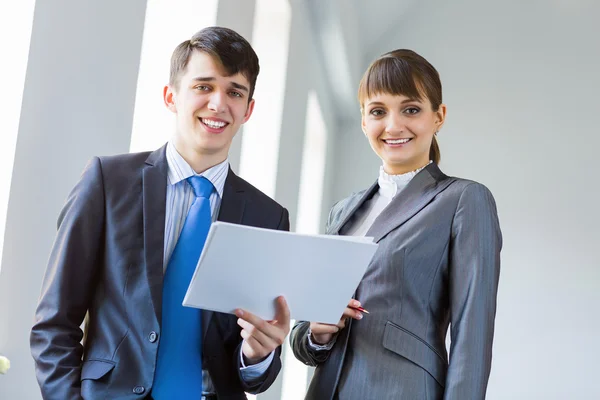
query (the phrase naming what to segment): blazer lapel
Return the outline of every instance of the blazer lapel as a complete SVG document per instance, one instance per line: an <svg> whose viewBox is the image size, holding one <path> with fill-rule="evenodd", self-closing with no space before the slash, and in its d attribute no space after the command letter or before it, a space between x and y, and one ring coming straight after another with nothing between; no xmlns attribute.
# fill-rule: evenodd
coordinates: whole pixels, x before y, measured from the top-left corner
<svg viewBox="0 0 600 400"><path fill-rule="evenodd" d="M217 220L219 221L240 224L242 223L246 199L245 200L244 190L239 178L229 169L224 188L223 195ZM202 310L202 321L203 337L205 337L213 315L213 311L207 310Z"/></svg>
<svg viewBox="0 0 600 400"><path fill-rule="evenodd" d="M219 221L232 223L241 224L245 206L245 200L244 190L238 177L229 169L228 175L225 182L223 196L217 220Z"/></svg>
<svg viewBox="0 0 600 400"><path fill-rule="evenodd" d="M435 163L431 163L426 167L412 179L402 192L397 195L375 220L365 236L372 236L377 243L386 236L389 232L403 224L417 213L424 207L439 193L448 187L454 180L444 175Z"/></svg>
<svg viewBox="0 0 600 400"><path fill-rule="evenodd" d="M146 166L143 171L142 183L143 189L143 216L144 248L146 264L146 271L151 294L152 302L158 322L161 323L162 297L164 238L166 205L167 165L165 152L166 145L150 154L146 161Z"/></svg>
<svg viewBox="0 0 600 400"><path fill-rule="evenodd" d="M349 211L343 216L327 230L326 234L339 235L340 231L343 227L351 218L355 213L366 201L372 197L379 187L378 183L376 181L370 188L366 190L362 196L351 199L347 207L348 207Z"/></svg>

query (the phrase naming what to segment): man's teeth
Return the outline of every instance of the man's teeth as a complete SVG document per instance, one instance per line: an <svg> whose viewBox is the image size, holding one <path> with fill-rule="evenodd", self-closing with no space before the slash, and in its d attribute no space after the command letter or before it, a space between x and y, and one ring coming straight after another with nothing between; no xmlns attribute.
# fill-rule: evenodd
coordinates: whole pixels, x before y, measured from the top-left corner
<svg viewBox="0 0 600 400"><path fill-rule="evenodd" d="M391 144L402 144L406 143L412 139L408 138L406 139L397 139L393 140L391 139L385 140L386 143Z"/></svg>
<svg viewBox="0 0 600 400"><path fill-rule="evenodd" d="M225 122L209 120L210 119L202 119L202 122L208 126L212 128L216 128L216 129L224 127L226 124Z"/></svg>

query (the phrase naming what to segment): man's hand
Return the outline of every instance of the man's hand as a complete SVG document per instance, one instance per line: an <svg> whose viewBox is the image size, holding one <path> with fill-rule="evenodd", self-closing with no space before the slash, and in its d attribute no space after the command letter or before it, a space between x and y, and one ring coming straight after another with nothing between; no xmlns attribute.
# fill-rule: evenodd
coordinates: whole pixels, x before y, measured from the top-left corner
<svg viewBox="0 0 600 400"><path fill-rule="evenodd" d="M315 322L310 322L310 327L313 343L322 345L329 343L332 339L334 334L338 332L345 327L347 318L353 318L359 320L363 318L362 312L355 309L362 306L359 301L352 299L349 302L340 320L336 325L330 324L326 324Z"/></svg>
<svg viewBox="0 0 600 400"><path fill-rule="evenodd" d="M277 308L275 320L270 321L266 321L246 311L237 309L235 313L238 318L237 324L242 328L241 335L244 340L242 348L242 352L245 359L249 365L255 364L263 360L273 351L284 343L286 337L290 330L290 311L284 298L281 296L277 298Z"/></svg>

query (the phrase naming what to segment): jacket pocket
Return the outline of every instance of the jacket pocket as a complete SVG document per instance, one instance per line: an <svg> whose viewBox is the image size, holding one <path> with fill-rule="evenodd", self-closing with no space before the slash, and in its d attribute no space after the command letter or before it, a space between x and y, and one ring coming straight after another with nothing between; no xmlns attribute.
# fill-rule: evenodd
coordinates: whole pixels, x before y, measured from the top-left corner
<svg viewBox="0 0 600 400"><path fill-rule="evenodd" d="M116 363L111 361L105 360L87 360L83 362L81 374L81 380L89 379L92 380L99 380L111 371L115 367Z"/></svg>
<svg viewBox="0 0 600 400"><path fill-rule="evenodd" d="M427 343L416 335L401 327L387 320L384 332L383 343L383 347L407 359L427 371L443 388L445 385L448 362L442 357Z"/></svg>

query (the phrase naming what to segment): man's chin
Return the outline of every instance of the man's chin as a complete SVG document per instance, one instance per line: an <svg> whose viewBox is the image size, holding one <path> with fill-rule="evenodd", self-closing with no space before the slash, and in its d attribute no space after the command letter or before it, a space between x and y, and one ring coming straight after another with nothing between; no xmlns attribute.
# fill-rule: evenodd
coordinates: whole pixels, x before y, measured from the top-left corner
<svg viewBox="0 0 600 400"><path fill-rule="evenodd" d="M214 141L208 141L202 140L195 143L193 147L198 154L202 154L208 156L216 156L223 155L227 157L231 143L232 142L226 143L214 143Z"/></svg>

